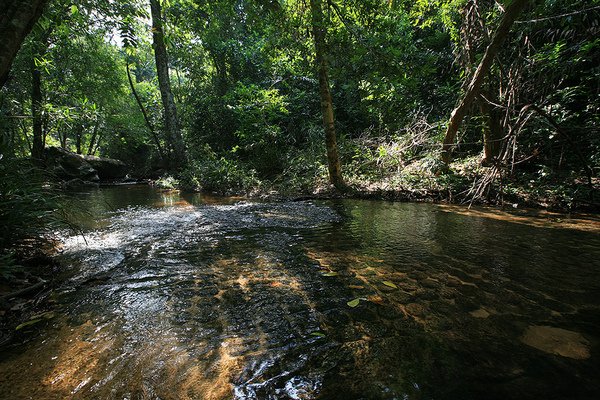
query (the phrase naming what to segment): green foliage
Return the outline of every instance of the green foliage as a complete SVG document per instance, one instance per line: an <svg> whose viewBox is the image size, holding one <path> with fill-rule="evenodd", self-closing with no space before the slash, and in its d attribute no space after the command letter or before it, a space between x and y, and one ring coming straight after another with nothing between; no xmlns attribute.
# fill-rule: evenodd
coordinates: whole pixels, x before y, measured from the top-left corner
<svg viewBox="0 0 600 400"><path fill-rule="evenodd" d="M234 135L237 140L232 151L238 154L264 176L278 172L282 170L281 148L285 146L281 125L288 112L284 98L277 89L263 89L255 85L248 85L238 84L225 96L226 106L231 112L236 123L236 129Z"/></svg>
<svg viewBox="0 0 600 400"><path fill-rule="evenodd" d="M326 159L309 7L306 1L172 0L163 3L166 42L168 48L172 88L191 165L181 171L169 171L160 153L170 153L169 132L165 132L146 2L136 0L120 1L53 1L16 60L10 81L0 94L0 125L9 155L28 157L32 146L32 67L41 71L43 99L42 118L46 144L123 159L131 165L133 174L141 177L176 176L178 181L163 182L190 190L247 191L252 187L272 184L285 191L311 191L327 182ZM451 166L457 174L439 175L445 166L439 162L443 125L476 67L503 12L500 2L455 0L337 0L324 2L327 58L343 173L359 187L438 189L469 186L465 180L476 179L487 171L478 164L489 117L480 107L472 108L454 155L461 160ZM598 9L584 0L533 2L512 29L483 86L491 109L499 115L502 136L510 137L510 157L503 158L503 169L511 171L514 180L523 172L555 184L559 178L594 180L600 168L600 134ZM130 91L125 66L130 66L134 85L148 118L147 122Z"/></svg>
<svg viewBox="0 0 600 400"><path fill-rule="evenodd" d="M9 250L8 251L4 250L3 252L0 252L0 281L9 281L13 280L18 273L23 267L16 262L15 257L13 252Z"/></svg>
<svg viewBox="0 0 600 400"><path fill-rule="evenodd" d="M193 160L182 173L180 179L180 187L185 190L189 191L204 190L226 193L246 192L257 187L260 183L253 170L231 158L227 158L216 154L209 146L205 146L194 153Z"/></svg>
<svg viewBox="0 0 600 400"><path fill-rule="evenodd" d="M173 177L168 175L162 177L155 181L156 188L172 190L178 188L180 184L180 181Z"/></svg>
<svg viewBox="0 0 600 400"><path fill-rule="evenodd" d="M58 200L56 194L44 184L44 178L41 170L32 165L30 161L2 158L0 160L0 224L3 228L0 234L0 249L5 249L18 244L22 244L24 239L33 239L38 238L45 233L54 224L59 223L55 212L58 207Z"/></svg>

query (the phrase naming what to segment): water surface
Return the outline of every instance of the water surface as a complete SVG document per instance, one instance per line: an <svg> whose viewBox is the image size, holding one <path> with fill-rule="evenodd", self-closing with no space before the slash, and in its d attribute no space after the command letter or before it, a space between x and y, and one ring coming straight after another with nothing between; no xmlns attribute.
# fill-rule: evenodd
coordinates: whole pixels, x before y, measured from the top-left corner
<svg viewBox="0 0 600 400"><path fill-rule="evenodd" d="M314 202L255 203L236 199L162 192L145 186L123 186L77 194L90 216L81 218L85 235L65 235L61 258L65 271L53 296L55 317L23 334L24 343L3 349L0 359L0 399L506 399L597 398L600 394L600 262L600 237L597 220L580 221L549 214L508 214L483 209L468 211L459 207L349 200Z"/></svg>

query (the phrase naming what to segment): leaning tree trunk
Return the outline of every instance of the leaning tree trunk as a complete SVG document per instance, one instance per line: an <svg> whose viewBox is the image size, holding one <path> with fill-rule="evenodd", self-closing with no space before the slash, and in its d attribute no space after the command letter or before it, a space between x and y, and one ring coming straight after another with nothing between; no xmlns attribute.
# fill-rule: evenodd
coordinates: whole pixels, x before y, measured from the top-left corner
<svg viewBox="0 0 600 400"><path fill-rule="evenodd" d="M336 139L335 120L334 115L332 98L329 85L327 67L325 40L325 31L322 0L310 0L311 13L312 17L312 26L318 72L322 116L325 133L329 175L330 182L338 189L344 189L345 185L341 173L341 164L339 158Z"/></svg>
<svg viewBox="0 0 600 400"><path fill-rule="evenodd" d="M6 83L12 63L25 38L29 33L41 15L47 0L31 0L27 1L17 0L0 0L0 88Z"/></svg>
<svg viewBox="0 0 600 400"><path fill-rule="evenodd" d="M493 61L510 30L515 20L530 0L513 0L507 7L505 12L482 58L462 99L452 113L448 123L443 143L442 159L445 164L449 163L451 155L451 151L455 140L456 134L464 117L478 94L484 79L493 63Z"/></svg>
<svg viewBox="0 0 600 400"><path fill-rule="evenodd" d="M180 167L185 163L186 157L185 150L173 95L169 76L168 59L164 37L162 14L160 0L150 0L152 21L153 43L159 87L164 110L165 124L168 140L173 152L171 158L172 166L176 168Z"/></svg>
<svg viewBox="0 0 600 400"><path fill-rule="evenodd" d="M132 77L128 62L126 65L126 70L130 87L133 95L144 118L144 120L148 129L149 130L157 148L157 150L162 161L165 162L167 161L164 154L160 141L158 134L157 134L139 95L136 89Z"/></svg>

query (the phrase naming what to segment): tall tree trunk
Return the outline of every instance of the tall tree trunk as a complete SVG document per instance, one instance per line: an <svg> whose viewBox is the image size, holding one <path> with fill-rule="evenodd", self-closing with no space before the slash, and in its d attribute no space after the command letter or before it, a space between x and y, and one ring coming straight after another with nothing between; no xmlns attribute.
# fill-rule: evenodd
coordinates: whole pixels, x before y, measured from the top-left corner
<svg viewBox="0 0 600 400"><path fill-rule="evenodd" d="M76 153L81 155L82 153L82 139L84 128L83 124L78 124L78 126L75 132L76 136Z"/></svg>
<svg viewBox="0 0 600 400"><path fill-rule="evenodd" d="M489 166L493 165L499 156L503 146L503 129L500 116L498 110L492 105L488 104L488 99L491 99L491 92L487 91L484 96L481 96L478 101L481 113L485 121L483 129L484 152L484 156L481 162L482 166Z"/></svg>
<svg viewBox="0 0 600 400"><path fill-rule="evenodd" d="M129 84L133 95L143 115L146 125L149 130L157 148L160 157L163 162L166 162L165 156L158 136L154 127L150 120L147 112L135 87L130 71L129 64L126 64L126 68Z"/></svg>
<svg viewBox="0 0 600 400"><path fill-rule="evenodd" d="M33 57L31 61L32 86L31 95L31 107L33 131L33 142L31 151L31 155L34 160L41 160L43 156L44 141L43 124L42 112L43 100L41 85L41 73L35 62L35 57Z"/></svg>
<svg viewBox="0 0 600 400"><path fill-rule="evenodd" d="M326 33L323 11L322 0L310 0L311 13L312 19L312 26L318 72L322 115L325 134L329 176L330 181L337 189L341 190L346 187L341 174L341 165L338 153L336 137L335 121L333 109L333 103L328 80L328 67L326 58L325 31Z"/></svg>
<svg viewBox="0 0 600 400"><path fill-rule="evenodd" d="M493 63L494 59L517 17L529 2L531 0L513 0L507 7L505 12L478 66L466 91L458 105L453 111L448 123L443 143L442 158L443 162L448 164L450 160L452 148L455 140L456 134L464 117L478 94L484 79Z"/></svg>
<svg viewBox="0 0 600 400"><path fill-rule="evenodd" d="M165 127L167 132L167 137L173 152L171 159L172 166L176 168L182 167L186 160L186 155L175 104L170 81L168 63L168 56L164 39L164 35L162 15L160 0L150 0L152 21L153 43L159 87L164 110Z"/></svg>
<svg viewBox="0 0 600 400"><path fill-rule="evenodd" d="M13 61L25 38L29 33L41 15L47 0L31 0L27 1L19 0L0 0L0 88L6 83Z"/></svg>
<svg viewBox="0 0 600 400"><path fill-rule="evenodd" d="M88 148L87 155L94 155L94 148L98 134L98 130L100 123L98 120L94 125L93 132Z"/></svg>
<svg viewBox="0 0 600 400"><path fill-rule="evenodd" d="M61 148L66 150L67 146L67 139L66 130L63 130L62 134L60 131L58 132L59 136L60 144Z"/></svg>
<svg viewBox="0 0 600 400"><path fill-rule="evenodd" d="M224 54L216 53L212 56L213 61L217 74L217 94L222 97L227 93L228 87L228 83L227 68Z"/></svg>

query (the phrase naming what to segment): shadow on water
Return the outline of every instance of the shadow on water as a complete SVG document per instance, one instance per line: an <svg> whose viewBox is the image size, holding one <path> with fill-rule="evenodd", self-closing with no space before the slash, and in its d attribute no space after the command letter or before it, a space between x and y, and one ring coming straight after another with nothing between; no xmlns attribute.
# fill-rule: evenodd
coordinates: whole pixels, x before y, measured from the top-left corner
<svg viewBox="0 0 600 400"><path fill-rule="evenodd" d="M63 284L56 293L57 316L40 330L30 334L26 343L3 351L0 366L0 399L60 399L69 398L134 399L473 399L593 398L600 394L598 353L600 274L600 237L597 232L556 229L460 212L434 205L355 201L276 203L250 203L198 195L182 196L141 186L98 190L77 195L85 201L93 218L85 238L67 235L62 260L66 268Z"/></svg>

